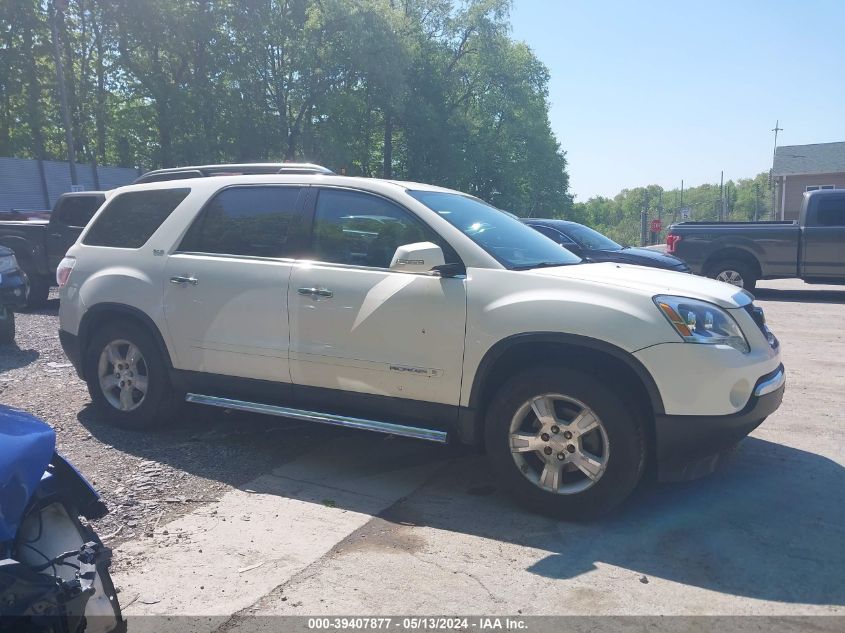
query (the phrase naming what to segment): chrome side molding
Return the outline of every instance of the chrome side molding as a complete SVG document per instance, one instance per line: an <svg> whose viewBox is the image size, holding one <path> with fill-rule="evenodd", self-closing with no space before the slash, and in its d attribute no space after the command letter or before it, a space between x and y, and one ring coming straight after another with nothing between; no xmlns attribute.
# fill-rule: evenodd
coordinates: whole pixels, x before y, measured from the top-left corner
<svg viewBox="0 0 845 633"><path fill-rule="evenodd" d="M185 398L186 402L211 406L227 409L258 413L314 422L336 426L372 431L440 443L446 443L449 435L444 431L434 430L360 418L351 417L246 401L192 393L188 393Z"/></svg>
<svg viewBox="0 0 845 633"><path fill-rule="evenodd" d="M758 397L771 393L779 389L785 382L785 372L783 367L780 367L775 375L765 381L762 382L757 385L754 391L754 395Z"/></svg>

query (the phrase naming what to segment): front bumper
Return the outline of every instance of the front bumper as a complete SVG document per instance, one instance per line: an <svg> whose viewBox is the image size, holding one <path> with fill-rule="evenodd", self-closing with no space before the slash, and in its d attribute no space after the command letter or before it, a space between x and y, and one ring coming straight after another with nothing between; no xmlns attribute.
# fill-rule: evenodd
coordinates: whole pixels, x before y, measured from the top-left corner
<svg viewBox="0 0 845 633"><path fill-rule="evenodd" d="M78 376L84 380L84 376L82 370L82 357L80 341L78 336L59 328L59 337L64 353L73 365Z"/></svg>
<svg viewBox="0 0 845 633"><path fill-rule="evenodd" d="M20 271L18 270L10 273L4 273L0 274L0 305L11 307L23 307L26 305L27 287L27 281Z"/></svg>
<svg viewBox="0 0 845 633"><path fill-rule="evenodd" d="M660 415L655 417L656 444L656 454L658 477L661 481L683 481L695 479L711 473L731 451L735 445L757 427L780 406L785 389L785 373L782 365L774 371L760 378L747 405L740 411L731 415L711 416Z"/></svg>

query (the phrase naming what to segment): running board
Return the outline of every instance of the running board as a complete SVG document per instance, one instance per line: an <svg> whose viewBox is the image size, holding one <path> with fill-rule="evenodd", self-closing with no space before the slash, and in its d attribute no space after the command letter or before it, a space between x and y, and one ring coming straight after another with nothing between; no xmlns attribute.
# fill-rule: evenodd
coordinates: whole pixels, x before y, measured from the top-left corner
<svg viewBox="0 0 845 633"><path fill-rule="evenodd" d="M286 407L192 393L188 393L185 398L186 402L211 406L227 409L258 413L326 424L336 426L372 431L440 443L446 443L448 439L447 433L443 431L414 427L379 421L304 410Z"/></svg>

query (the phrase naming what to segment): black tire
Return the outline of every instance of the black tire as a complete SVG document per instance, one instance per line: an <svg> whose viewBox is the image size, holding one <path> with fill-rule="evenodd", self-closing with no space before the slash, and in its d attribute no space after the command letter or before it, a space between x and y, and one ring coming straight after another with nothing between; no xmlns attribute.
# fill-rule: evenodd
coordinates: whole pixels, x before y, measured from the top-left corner
<svg viewBox="0 0 845 633"><path fill-rule="evenodd" d="M14 342L15 336L15 314L10 307L0 306L0 344L10 344Z"/></svg>
<svg viewBox="0 0 845 633"><path fill-rule="evenodd" d="M708 267L707 276L716 279L735 285L751 292L755 291L757 280L756 274L752 266L740 260L732 259L724 259L716 262ZM719 279L720 275L725 277L734 276L730 273L737 273L741 281L741 285L724 279Z"/></svg>
<svg viewBox="0 0 845 633"><path fill-rule="evenodd" d="M170 382L168 366L156 341L146 329L132 321L113 321L98 329L89 342L83 355L84 373L92 401L105 420L118 427L136 430L150 429L165 423L173 417L178 408L178 401ZM147 383L146 391L134 409L125 412L110 402L100 385L99 367L100 357L104 349L114 341L126 341L136 346L141 352Z"/></svg>
<svg viewBox="0 0 845 633"><path fill-rule="evenodd" d="M19 264L28 282L29 287L26 304L28 308L39 308L43 307L47 304L51 283L51 279L36 272L28 261L22 261Z"/></svg>
<svg viewBox="0 0 845 633"><path fill-rule="evenodd" d="M559 366L543 366L524 371L514 376L503 385L488 404L485 426L485 441L488 458L502 486L507 490L523 505L536 512L566 519L588 519L605 513L626 499L637 485L642 475L646 460L646 443L641 415L616 391L590 375ZM609 449L604 473L589 487L582 491L565 494L551 492L530 481L517 464L511 451L510 442L511 422L523 406L534 397L550 393L556 393L578 401L589 407L599 418L606 434ZM576 470L574 476L581 475Z"/></svg>

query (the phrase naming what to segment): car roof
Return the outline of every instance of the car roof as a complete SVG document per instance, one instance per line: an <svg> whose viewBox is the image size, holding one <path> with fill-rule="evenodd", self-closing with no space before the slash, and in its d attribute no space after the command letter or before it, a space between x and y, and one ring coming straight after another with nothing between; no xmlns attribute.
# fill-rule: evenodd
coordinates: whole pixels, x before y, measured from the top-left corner
<svg viewBox="0 0 845 633"><path fill-rule="evenodd" d="M105 190L92 190L88 191L64 192L59 196L63 198L74 197L104 196L105 196L109 192Z"/></svg>
<svg viewBox="0 0 845 633"><path fill-rule="evenodd" d="M108 193L113 195L128 192L172 188L184 188L211 193L228 186L247 185L288 185L341 187L385 194L392 193L398 190L407 191L423 191L455 194L465 196L470 195L463 192L423 183L363 177L344 176L333 174L275 174L219 175L200 178L196 176L173 180L169 179L127 185Z"/></svg>
<svg viewBox="0 0 845 633"><path fill-rule="evenodd" d="M392 189L401 189L411 191L428 191L446 193L453 193L465 196L470 195L464 192L425 183L402 180L389 180L382 178L370 178L362 176L340 176L332 172L326 174L320 173L288 173L222 174L200 178L196 176L188 176L181 178L154 180L147 182L136 182L120 187L119 191L127 190L131 191L180 187L204 187L206 182L211 188L218 188L222 185L253 184L288 184L338 186L373 190L387 186Z"/></svg>
<svg viewBox="0 0 845 633"><path fill-rule="evenodd" d="M532 218L519 218L523 223L530 224L535 224L543 226L548 226L554 228L563 228L577 226L583 226L578 223L571 221L556 219Z"/></svg>
<svg viewBox="0 0 845 633"><path fill-rule="evenodd" d="M195 178L222 175L296 174L335 174L332 170L320 165L309 163L280 162L282 163L240 163L188 166L160 169L147 172L135 180L133 184Z"/></svg>

